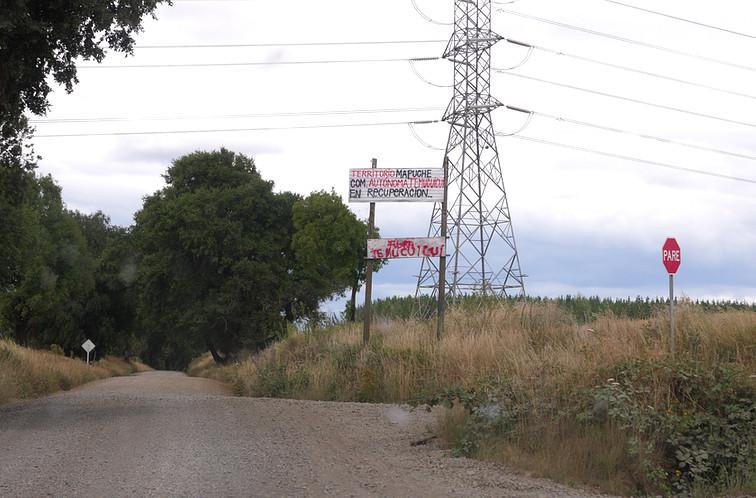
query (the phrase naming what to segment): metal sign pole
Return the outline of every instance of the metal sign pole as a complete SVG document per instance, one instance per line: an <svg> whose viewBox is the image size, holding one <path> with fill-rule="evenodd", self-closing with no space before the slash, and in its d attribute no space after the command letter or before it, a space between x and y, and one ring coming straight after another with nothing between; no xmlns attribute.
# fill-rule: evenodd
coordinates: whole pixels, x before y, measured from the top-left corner
<svg viewBox="0 0 756 498"><path fill-rule="evenodd" d="M371 307L372 293L373 260L368 258L366 265L365 300L363 311L363 346L368 346L370 338L370 327L372 319L372 311ZM375 203L371 201L368 225L368 238L374 238L375 212ZM377 168L377 159L373 158L371 166L373 170Z"/></svg>
<svg viewBox="0 0 756 498"><path fill-rule="evenodd" d="M90 361L90 353L91 352L87 351L87 365L89 365Z"/></svg>
<svg viewBox="0 0 756 498"><path fill-rule="evenodd" d="M669 274L669 288L670 310L670 350L673 357L675 356L675 326L674 303L674 274Z"/></svg>
<svg viewBox="0 0 756 498"><path fill-rule="evenodd" d="M447 226L447 212L448 190L448 157L444 158L444 184L443 199L442 203L441 237L444 241L444 250L439 258L438 296L437 339L439 342L444 334L445 321L446 299L446 248Z"/></svg>

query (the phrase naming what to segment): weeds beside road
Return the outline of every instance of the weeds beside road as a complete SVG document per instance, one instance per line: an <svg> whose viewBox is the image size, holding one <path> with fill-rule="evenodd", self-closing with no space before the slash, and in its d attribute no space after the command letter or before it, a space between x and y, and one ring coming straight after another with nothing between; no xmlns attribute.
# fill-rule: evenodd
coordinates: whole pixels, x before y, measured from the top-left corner
<svg viewBox="0 0 756 498"><path fill-rule="evenodd" d="M260 354L223 368L214 368L207 357L194 362L189 373L227 380L238 395L330 400L452 405L439 422L438 432L456 453L494 460L565 482L588 484L616 493L690 493L709 496L717 492L756 493L756 338L756 313L749 311L708 312L693 306L681 306L678 315L678 357L673 359L668 356L668 321L662 313L640 321L604 315L585 325L551 303L522 304L508 303L472 311L451 310L445 338L437 345L432 322L398 321L378 324L370 347L362 350L359 326L343 326L307 334L296 333Z"/></svg>
<svg viewBox="0 0 756 498"><path fill-rule="evenodd" d="M129 375L133 373L150 370L147 366L137 361L127 361L113 357L107 357L88 365L81 360L68 358L56 353L31 349L19 346L9 340L0 340L0 405L13 400L31 399L62 390L68 390L88 382L109 377Z"/></svg>

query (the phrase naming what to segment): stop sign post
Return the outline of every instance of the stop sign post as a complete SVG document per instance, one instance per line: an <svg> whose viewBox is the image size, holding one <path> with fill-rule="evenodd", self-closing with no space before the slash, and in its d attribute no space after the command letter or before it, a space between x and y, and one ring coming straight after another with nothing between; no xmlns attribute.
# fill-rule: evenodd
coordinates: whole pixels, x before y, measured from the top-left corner
<svg viewBox="0 0 756 498"><path fill-rule="evenodd" d="M674 315L674 276L677 272L681 264L681 249L675 238L668 238L665 242L662 249L662 262L669 275L669 290L670 312L670 350L673 355L675 354L675 338Z"/></svg>

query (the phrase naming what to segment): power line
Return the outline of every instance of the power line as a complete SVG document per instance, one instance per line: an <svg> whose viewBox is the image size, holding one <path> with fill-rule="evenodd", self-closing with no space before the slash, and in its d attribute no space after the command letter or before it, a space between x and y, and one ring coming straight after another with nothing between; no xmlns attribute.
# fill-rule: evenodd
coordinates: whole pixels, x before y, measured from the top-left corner
<svg viewBox="0 0 756 498"><path fill-rule="evenodd" d="M444 26L450 26L454 24L453 22L444 22L438 21L427 15L422 11L415 0L411 0L412 5L418 14L425 20L433 24Z"/></svg>
<svg viewBox="0 0 756 498"><path fill-rule="evenodd" d="M517 16L539 22L592 35L660 51L680 56L683 56L707 62L724 65L744 70L752 71L756 72L756 67L740 64L702 55L662 46L603 32L535 16L507 9L499 8L497 11Z"/></svg>
<svg viewBox="0 0 756 498"><path fill-rule="evenodd" d="M166 45L138 45L133 48L137 49L183 49L206 48L258 48L281 47L322 46L353 46L376 45L418 44L426 44L447 42L447 40L437 39L439 40L407 40L385 41L354 41L306 42L261 43L236 43L214 44L188 44Z"/></svg>
<svg viewBox="0 0 756 498"><path fill-rule="evenodd" d="M622 2L615 0L603 0L609 3L644 12L687 23L694 25L727 33L752 39L756 39L756 35L733 30L726 28L697 21L665 13Z"/></svg>
<svg viewBox="0 0 756 498"><path fill-rule="evenodd" d="M414 126L414 123L409 123L408 125L411 132L413 136L420 144L429 149L439 151L444 151L446 148L434 146L423 139L420 136L417 132Z"/></svg>
<svg viewBox="0 0 756 498"><path fill-rule="evenodd" d="M188 63L166 64L113 65L89 65L77 66L77 69L121 69L150 68L215 67L248 66L294 65L333 64L375 63L422 61L426 61L439 60L439 57L416 57L414 58L363 59L333 60L286 61L239 62L225 63Z"/></svg>
<svg viewBox="0 0 756 498"><path fill-rule="evenodd" d="M439 111L444 109L439 107L417 107L415 108L395 108L373 109L332 110L316 111L281 112L273 113L232 114L218 115L196 115L174 116L152 116L135 118L127 117L107 117L73 118L43 119L29 120L30 124L90 123L117 122L150 121L164 121L206 119L223 119L285 117L342 115L414 112Z"/></svg>
<svg viewBox="0 0 756 498"><path fill-rule="evenodd" d="M756 123L737 120L709 114L661 104L654 103L637 99L585 88L530 76L507 72L500 73L513 77L539 82L582 92L601 96L656 108L690 115L729 123L739 125L756 128Z"/></svg>
<svg viewBox="0 0 756 498"><path fill-rule="evenodd" d="M410 61L409 63L412 70L416 77L425 83L431 86L439 88L451 88L455 85L443 84L438 84L434 83L422 76L414 64L415 61Z"/></svg>
<svg viewBox="0 0 756 498"><path fill-rule="evenodd" d="M660 74L653 72L627 66L612 63L592 58L569 53L541 46L531 44L511 39L505 39L508 43L548 53L558 56L566 57L611 68L625 71L687 85L731 95L756 100L756 96L692 81ZM496 70L502 70L499 68L493 68Z"/></svg>
<svg viewBox="0 0 756 498"><path fill-rule="evenodd" d="M507 105L506 108L517 112L528 114L530 116L537 116L551 119L557 121L611 132L619 134L629 135L645 139L694 149L709 152L745 159L756 161L756 156L710 147L700 145L688 142L679 141L663 137L656 136L608 126L572 119L532 110Z"/></svg>
<svg viewBox="0 0 756 498"><path fill-rule="evenodd" d="M511 138L547 145L584 152L611 158L625 160L668 169L695 174L748 183L756 184L756 179L745 178L733 176L671 164L654 161L628 156L567 144L526 136L519 135L512 135Z"/></svg>
<svg viewBox="0 0 756 498"><path fill-rule="evenodd" d="M180 134L218 133L289 130L317 129L348 128L381 126L414 125L430 124L439 123L439 120L421 120L419 121L383 122L373 123L355 123L323 125L309 125L274 127L242 128L218 129L172 130L143 131L133 132L110 132L88 133L57 134L35 135L35 138L61 138L84 137L119 136L157 135Z"/></svg>

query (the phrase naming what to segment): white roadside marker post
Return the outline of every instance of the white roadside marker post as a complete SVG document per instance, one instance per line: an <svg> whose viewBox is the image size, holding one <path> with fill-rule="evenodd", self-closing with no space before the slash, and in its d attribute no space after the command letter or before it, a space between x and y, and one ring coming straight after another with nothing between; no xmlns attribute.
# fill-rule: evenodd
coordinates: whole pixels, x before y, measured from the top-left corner
<svg viewBox="0 0 756 498"><path fill-rule="evenodd" d="M87 357L87 363L89 366L90 360L90 355L91 351L95 349L95 345L91 340L87 339L82 345L82 348L86 351Z"/></svg>

